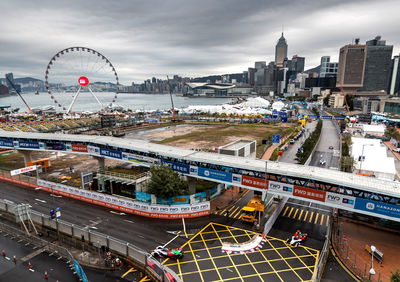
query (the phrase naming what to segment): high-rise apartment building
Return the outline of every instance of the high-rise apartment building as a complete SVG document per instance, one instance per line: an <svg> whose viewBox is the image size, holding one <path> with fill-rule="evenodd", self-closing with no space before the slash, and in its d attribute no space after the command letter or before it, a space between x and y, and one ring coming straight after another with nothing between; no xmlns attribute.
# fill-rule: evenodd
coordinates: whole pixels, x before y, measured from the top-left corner
<svg viewBox="0 0 400 282"><path fill-rule="evenodd" d="M364 83L362 91L379 91L381 90L388 91L390 80L391 63L393 47L392 45L386 45L386 41L381 39L381 36L376 36L375 38L366 42L366 47L367 47L365 68L364 77Z"/></svg>
<svg viewBox="0 0 400 282"><path fill-rule="evenodd" d="M255 75L256 69L254 68L248 68L248 83L252 86L256 85L255 84Z"/></svg>
<svg viewBox="0 0 400 282"><path fill-rule="evenodd" d="M255 62L255 68L256 70L254 76L255 85L259 85L258 86L266 84L265 83L265 76L264 74L266 66L266 62L264 61L258 61L260 62Z"/></svg>
<svg viewBox="0 0 400 282"><path fill-rule="evenodd" d="M288 45L285 38L284 39L283 31L282 34L277 43L275 49L275 63L277 67L282 67L284 66L284 62L287 57Z"/></svg>
<svg viewBox="0 0 400 282"><path fill-rule="evenodd" d="M299 73L304 71L305 61L305 57L301 57L296 55L294 55L291 61L291 63L289 67L288 66L289 71L293 71L294 72Z"/></svg>
<svg viewBox="0 0 400 282"><path fill-rule="evenodd" d="M330 56L323 56L321 57L321 61L320 68L319 77L323 78L326 77L336 77L337 75L338 67L338 63L336 62L330 62Z"/></svg>
<svg viewBox="0 0 400 282"><path fill-rule="evenodd" d="M400 54L399 56L395 56L392 61L391 72L391 77L389 90L389 94L391 95L395 95L399 96L400 94Z"/></svg>
<svg viewBox="0 0 400 282"><path fill-rule="evenodd" d="M337 78L337 87L342 88L344 92L348 93L353 92L363 87L364 79L364 75L366 59L367 46L358 44L359 40L360 39L356 39L356 44L351 44L344 46L340 49L338 69Z"/></svg>

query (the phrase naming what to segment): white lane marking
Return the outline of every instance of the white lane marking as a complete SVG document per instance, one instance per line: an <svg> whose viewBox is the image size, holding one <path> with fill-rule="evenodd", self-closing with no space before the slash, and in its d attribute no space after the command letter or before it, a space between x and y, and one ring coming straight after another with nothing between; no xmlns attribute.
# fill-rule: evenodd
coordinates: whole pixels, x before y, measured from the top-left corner
<svg viewBox="0 0 400 282"><path fill-rule="evenodd" d="M137 234L137 236L143 239L146 238L144 236Z"/></svg>
<svg viewBox="0 0 400 282"><path fill-rule="evenodd" d="M36 270L32 269L28 269L32 272L34 272Z"/></svg>
<svg viewBox="0 0 400 282"><path fill-rule="evenodd" d="M46 203L46 201L39 199L36 198L35 200L43 203Z"/></svg>
<svg viewBox="0 0 400 282"><path fill-rule="evenodd" d="M130 220L124 219L124 221L131 223L135 224L133 223L136 223Z"/></svg>
<svg viewBox="0 0 400 282"><path fill-rule="evenodd" d="M225 269L231 272L232 272L234 271L229 268L227 268Z"/></svg>
<svg viewBox="0 0 400 282"><path fill-rule="evenodd" d="M51 194L50 195L50 196L58 198L62 198L62 196L61 195Z"/></svg>
<svg viewBox="0 0 400 282"><path fill-rule="evenodd" d="M178 237L181 236L179 234L177 235L169 241L163 245L163 248L169 244L173 241Z"/></svg>
<svg viewBox="0 0 400 282"><path fill-rule="evenodd" d="M110 212L110 213L118 215L126 215L126 214L122 212L117 212L112 210L108 212Z"/></svg>

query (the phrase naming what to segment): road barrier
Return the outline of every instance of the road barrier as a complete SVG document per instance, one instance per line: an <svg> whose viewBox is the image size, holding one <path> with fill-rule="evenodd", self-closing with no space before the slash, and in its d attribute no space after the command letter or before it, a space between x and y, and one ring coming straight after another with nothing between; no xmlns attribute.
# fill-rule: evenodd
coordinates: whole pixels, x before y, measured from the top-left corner
<svg viewBox="0 0 400 282"><path fill-rule="evenodd" d="M125 241L85 228L80 227L63 220L58 220L56 221L49 218L49 216L32 210L30 214L32 220L39 228L43 229L44 228L56 230L60 234L75 239L75 242L79 241L84 242L94 250L98 250L101 246L105 246L118 255L130 259L138 266L142 268L143 272L150 276L157 281L167 281L172 276L177 282L181 281L177 274L167 267L163 265L145 251ZM16 204L0 199L0 210L13 213ZM34 236L30 236L31 240L35 241L40 240L49 244L48 242ZM64 256L62 249L66 249L59 246L55 246L61 249L56 251ZM58 238L62 240L66 239L61 236ZM73 256L67 251L71 257ZM38 244L42 246L44 244Z"/></svg>

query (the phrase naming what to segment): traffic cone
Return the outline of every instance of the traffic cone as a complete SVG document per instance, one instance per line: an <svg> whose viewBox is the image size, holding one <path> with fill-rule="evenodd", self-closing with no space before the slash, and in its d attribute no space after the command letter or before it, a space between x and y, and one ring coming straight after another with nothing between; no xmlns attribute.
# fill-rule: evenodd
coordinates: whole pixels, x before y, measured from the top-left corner
<svg viewBox="0 0 400 282"><path fill-rule="evenodd" d="M28 264L28 269L32 269L32 265L29 261Z"/></svg>

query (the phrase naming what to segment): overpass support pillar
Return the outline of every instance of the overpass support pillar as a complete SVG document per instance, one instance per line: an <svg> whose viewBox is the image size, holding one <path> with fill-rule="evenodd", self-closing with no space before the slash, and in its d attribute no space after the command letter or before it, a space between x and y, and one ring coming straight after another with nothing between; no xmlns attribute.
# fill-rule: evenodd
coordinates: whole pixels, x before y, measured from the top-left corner
<svg viewBox="0 0 400 282"><path fill-rule="evenodd" d="M21 153L23 155L24 159L25 166L28 166L28 162L31 162L32 161L32 157L31 155L32 151L30 150L18 150L18 153Z"/></svg>
<svg viewBox="0 0 400 282"><path fill-rule="evenodd" d="M196 193L196 187L197 179L193 177L187 176L186 176L189 188L189 194L191 195Z"/></svg>
<svg viewBox="0 0 400 282"><path fill-rule="evenodd" d="M99 168L100 170L104 170L105 168L105 158L103 157L94 156L92 157L98 161Z"/></svg>

